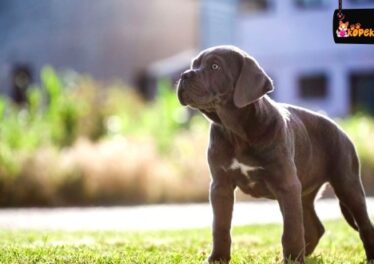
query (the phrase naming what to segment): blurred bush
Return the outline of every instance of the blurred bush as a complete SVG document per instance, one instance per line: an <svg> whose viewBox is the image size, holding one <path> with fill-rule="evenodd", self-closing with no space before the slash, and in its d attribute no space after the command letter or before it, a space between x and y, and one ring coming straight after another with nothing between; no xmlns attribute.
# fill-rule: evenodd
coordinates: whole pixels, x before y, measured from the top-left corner
<svg viewBox="0 0 374 264"><path fill-rule="evenodd" d="M180 106L170 83L166 79L158 84L158 95L155 101L147 104L129 87L120 82L105 84L94 81L88 76L80 76L73 73L57 74L52 68L47 66L41 71L41 85L32 87L28 93L28 104L22 107L18 107L4 97L0 97L0 206L9 206L60 205L122 204L128 203L201 201L207 199L207 190L209 182L209 175L205 159L208 123L202 116L193 116L187 128L188 111Z"/></svg>
<svg viewBox="0 0 374 264"><path fill-rule="evenodd" d="M344 130L353 141L358 152L360 158L362 179L363 183L366 193L370 195L374 195L374 119L368 115L361 113L348 118L337 120Z"/></svg>
<svg viewBox="0 0 374 264"><path fill-rule="evenodd" d="M28 93L28 104L22 107L14 105L4 97L0 97L0 206L48 206L93 205L208 201L209 172L206 160L206 149L208 141L208 122L200 115L189 115L186 108L180 106L170 83L166 79L159 83L157 97L152 103L145 103L134 91L119 81L111 83L100 83L88 77L70 72L58 74L50 67L45 67L41 73L41 86L32 86ZM338 121L355 142L362 161L362 174L366 189L369 194L374 194L374 182L373 178L374 166L374 120L366 116L360 115Z"/></svg>

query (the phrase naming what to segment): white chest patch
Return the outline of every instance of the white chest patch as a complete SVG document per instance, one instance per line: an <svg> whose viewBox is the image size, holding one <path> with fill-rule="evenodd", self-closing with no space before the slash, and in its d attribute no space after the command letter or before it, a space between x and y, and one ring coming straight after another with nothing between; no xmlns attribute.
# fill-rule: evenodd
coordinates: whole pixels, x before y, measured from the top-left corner
<svg viewBox="0 0 374 264"><path fill-rule="evenodd" d="M249 172L260 169L262 169L262 167L256 166L251 166L241 163L235 158L232 161L231 165L230 165L229 169L233 170L238 169L240 169L241 173L247 177L249 178L250 177Z"/></svg>

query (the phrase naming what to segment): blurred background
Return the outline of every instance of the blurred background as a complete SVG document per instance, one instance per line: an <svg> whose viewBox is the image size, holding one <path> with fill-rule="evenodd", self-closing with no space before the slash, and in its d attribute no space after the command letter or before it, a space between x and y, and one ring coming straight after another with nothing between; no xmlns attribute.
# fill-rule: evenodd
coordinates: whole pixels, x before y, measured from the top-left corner
<svg viewBox="0 0 374 264"><path fill-rule="evenodd" d="M202 49L219 44L234 44L255 57L274 81L276 90L271 96L278 101L299 105L324 113L336 119L356 144L361 159L363 179L368 196L374 194L374 45L338 45L333 42L332 15L339 1L323 0L151 0L61 1L53 0L23 1L19 0L1 0L0 5L0 207L29 206L75 206L191 202L208 201L209 172L206 159L209 122L200 115L179 105L174 91L175 83L181 73L189 67L190 59ZM374 0L343 0L343 8L374 8ZM237 199L251 199L239 193ZM326 195L333 195L330 189Z"/></svg>

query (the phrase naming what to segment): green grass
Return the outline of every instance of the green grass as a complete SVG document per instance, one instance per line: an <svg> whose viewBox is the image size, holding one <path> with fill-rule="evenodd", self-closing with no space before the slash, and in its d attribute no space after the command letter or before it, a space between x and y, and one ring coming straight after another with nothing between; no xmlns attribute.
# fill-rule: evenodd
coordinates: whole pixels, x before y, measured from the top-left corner
<svg viewBox="0 0 374 264"><path fill-rule="evenodd" d="M192 263L200 263L208 257L211 242L210 228L203 229L168 231L126 232L122 231L118 232L111 231L95 232L25 231L0 231L0 263L7 263L150 263ZM235 227L233 233L232 263L281 263L281 248L280 244L281 230L281 225L251 225L253 226ZM319 245L313 255L307 259L307 263L363 263L365 258L363 249L357 233L353 231L342 221L334 221L325 223L326 232Z"/></svg>

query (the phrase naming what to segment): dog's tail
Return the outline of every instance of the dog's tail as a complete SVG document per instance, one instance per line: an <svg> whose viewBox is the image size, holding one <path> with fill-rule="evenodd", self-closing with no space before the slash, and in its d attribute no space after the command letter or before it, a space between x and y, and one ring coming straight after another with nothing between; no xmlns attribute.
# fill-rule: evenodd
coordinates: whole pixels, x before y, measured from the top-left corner
<svg viewBox="0 0 374 264"><path fill-rule="evenodd" d="M358 231L358 228L356 223L350 211L349 210L343 203L339 202L341 210L342 213L345 219L351 227L357 231Z"/></svg>

